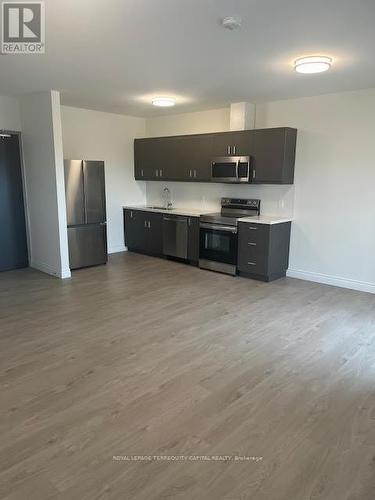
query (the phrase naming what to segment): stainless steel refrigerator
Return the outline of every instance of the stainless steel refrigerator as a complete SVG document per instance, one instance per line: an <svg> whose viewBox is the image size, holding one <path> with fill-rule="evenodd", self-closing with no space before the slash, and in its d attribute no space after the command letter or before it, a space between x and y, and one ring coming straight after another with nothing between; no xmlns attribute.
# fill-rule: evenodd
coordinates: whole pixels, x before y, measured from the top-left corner
<svg viewBox="0 0 375 500"><path fill-rule="evenodd" d="M65 160L64 165L68 234L70 268L74 269L107 263L107 258L106 211L105 188L104 161Z"/></svg>

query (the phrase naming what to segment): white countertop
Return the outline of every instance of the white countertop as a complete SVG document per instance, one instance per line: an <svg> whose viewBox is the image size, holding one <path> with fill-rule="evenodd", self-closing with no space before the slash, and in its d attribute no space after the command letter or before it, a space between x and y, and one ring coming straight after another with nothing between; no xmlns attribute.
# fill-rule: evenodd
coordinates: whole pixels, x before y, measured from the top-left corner
<svg viewBox="0 0 375 500"><path fill-rule="evenodd" d="M239 219L239 222L244 222L269 225L290 222L293 220L291 217L271 216L263 215L259 215L261 216L244 217Z"/></svg>
<svg viewBox="0 0 375 500"><path fill-rule="evenodd" d="M200 210L189 208L174 208L166 210L162 208L143 206L123 206L124 209L137 210L160 213L167 213L171 214L192 217L198 217L203 214L212 213L212 210Z"/></svg>
<svg viewBox="0 0 375 500"><path fill-rule="evenodd" d="M176 215L186 216L191 217L198 217L201 215L211 213L214 211L212 210L207 210L187 208L175 208L168 210L162 208L143 206L123 206L124 209L139 210L160 213L168 213ZM257 224L262 224L269 225L290 222L294 219L290 217L273 216L263 215L258 216L244 217L239 219L240 222L247 222Z"/></svg>

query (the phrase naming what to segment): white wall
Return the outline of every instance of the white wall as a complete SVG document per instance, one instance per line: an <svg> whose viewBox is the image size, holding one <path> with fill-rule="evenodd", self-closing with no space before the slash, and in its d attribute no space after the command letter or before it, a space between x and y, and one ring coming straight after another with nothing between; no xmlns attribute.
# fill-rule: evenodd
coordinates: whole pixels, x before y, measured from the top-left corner
<svg viewBox="0 0 375 500"><path fill-rule="evenodd" d="M295 177L295 186L230 186L205 184L169 183L175 206L193 206L217 210L221 196L259 197L262 201L262 213L283 214L294 213L289 271L290 276L367 291L375 292L375 162L374 157L375 117L375 89L274 102L256 106L256 127L290 126L298 129ZM146 129L149 136L229 130L229 109L227 116L222 110L216 116L214 112L199 113L199 119L193 119L192 114L185 114L146 119ZM155 205L160 199L163 185L158 182L147 182L147 202Z"/></svg>
<svg viewBox="0 0 375 500"><path fill-rule="evenodd" d="M219 132L229 130L230 110L228 107L200 112L195 112L172 115L168 115L156 117L151 117L146 119L146 131L147 137L174 135L180 135L194 133Z"/></svg>
<svg viewBox="0 0 375 500"><path fill-rule="evenodd" d="M4 96L0 96L0 130L21 131L21 125L20 108L18 100L16 98Z"/></svg>
<svg viewBox="0 0 375 500"><path fill-rule="evenodd" d="M257 127L292 126L298 129L298 136L295 177L295 199L294 210L295 220L293 224L289 275L293 276L375 292L375 170L374 149L375 127L375 89L334 94L268 103L257 107Z"/></svg>
<svg viewBox="0 0 375 500"><path fill-rule="evenodd" d="M20 102L26 197L30 261L30 266L42 271L62 278L70 277L67 236L61 130L59 93L54 91L48 91L21 96Z"/></svg>
<svg viewBox="0 0 375 500"><path fill-rule="evenodd" d="M63 142L64 158L71 159L104 160L105 164L107 215L108 249L110 253L125 250L124 242L122 206L146 203L146 190L145 183L134 181L133 140L137 137L145 136L145 120L141 118L101 112L70 107L62 106L61 110L63 133Z"/></svg>

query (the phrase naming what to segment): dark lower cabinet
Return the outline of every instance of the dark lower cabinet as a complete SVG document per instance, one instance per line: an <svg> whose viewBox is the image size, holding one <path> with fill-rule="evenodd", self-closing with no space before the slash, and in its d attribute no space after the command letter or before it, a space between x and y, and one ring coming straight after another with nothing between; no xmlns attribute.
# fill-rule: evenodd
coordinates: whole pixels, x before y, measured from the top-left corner
<svg viewBox="0 0 375 500"><path fill-rule="evenodd" d="M163 218L162 214L158 213L149 212L145 212L147 215L146 245L146 252L155 255L161 255L163 247L163 232L162 226L163 222Z"/></svg>
<svg viewBox="0 0 375 500"><path fill-rule="evenodd" d="M238 236L238 262L237 267L239 275L268 282L279 278L285 276L288 267L291 222L270 225L240 222Z"/></svg>
<svg viewBox="0 0 375 500"><path fill-rule="evenodd" d="M163 256L163 213L150 212L142 210L124 209L124 226L125 244L130 251L156 256ZM199 260L199 217L188 217L187 261L196 266ZM178 218L178 216L173 217Z"/></svg>
<svg viewBox="0 0 375 500"><path fill-rule="evenodd" d="M288 267L291 222L270 225L240 222L238 233L238 260L237 269L239 275L264 281L272 281L284 276ZM124 221L125 243L129 250L149 255L163 257L163 214L142 210L124 209ZM188 217L187 261L194 265L198 265L199 259L199 238L200 234L199 217Z"/></svg>
<svg viewBox="0 0 375 500"><path fill-rule="evenodd" d="M142 250L145 246L145 237L146 233L145 228L145 219L143 211L129 210L124 210L124 226L125 244L129 250Z"/></svg>
<svg viewBox="0 0 375 500"><path fill-rule="evenodd" d="M125 244L129 250L154 255L162 255L162 214L138 210L132 210L124 209L124 222Z"/></svg>

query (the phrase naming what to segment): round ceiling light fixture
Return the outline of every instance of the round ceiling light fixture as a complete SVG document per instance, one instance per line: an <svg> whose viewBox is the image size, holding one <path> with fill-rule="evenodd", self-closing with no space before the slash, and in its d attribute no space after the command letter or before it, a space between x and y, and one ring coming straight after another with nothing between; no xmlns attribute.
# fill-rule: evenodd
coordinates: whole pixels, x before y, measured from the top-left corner
<svg viewBox="0 0 375 500"><path fill-rule="evenodd" d="M173 98L167 97L156 97L152 99L152 103L154 106L163 107L170 107L175 106L176 102L177 101Z"/></svg>
<svg viewBox="0 0 375 500"><path fill-rule="evenodd" d="M302 57L295 60L294 64L294 68L296 72L305 74L309 74L320 73L329 70L331 66L333 61L331 57L325 56L310 56L306 57Z"/></svg>
<svg viewBox="0 0 375 500"><path fill-rule="evenodd" d="M221 22L222 25L225 29L232 30L239 28L241 25L241 18L233 16L227 16L222 19Z"/></svg>

